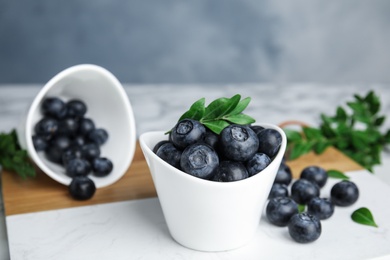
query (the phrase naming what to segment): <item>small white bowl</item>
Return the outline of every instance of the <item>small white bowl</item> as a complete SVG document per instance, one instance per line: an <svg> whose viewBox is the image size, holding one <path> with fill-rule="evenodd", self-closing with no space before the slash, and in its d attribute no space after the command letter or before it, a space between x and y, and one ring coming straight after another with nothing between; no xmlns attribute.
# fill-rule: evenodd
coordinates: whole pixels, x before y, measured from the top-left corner
<svg viewBox="0 0 390 260"><path fill-rule="evenodd" d="M115 76L107 70L99 66L90 64L81 64L66 69L55 76L42 88L33 101L26 114L17 130L18 139L22 148L26 149L30 157L37 166L45 173L56 181L65 185L69 185L72 179L65 174L65 169L59 165L47 160L42 152L37 152L33 146L32 137L34 134L34 127L39 120L43 117L41 113L41 105L43 100L47 97L58 97L65 101L76 98L82 100L86 103L88 109L85 116L92 119L95 123L96 127L106 129L109 135L108 141L101 146L101 155L110 159L113 163L114 167L112 172L107 177L100 177L90 176L97 188L105 187L117 181L125 174L131 163L135 152L136 142L136 131L134 115L130 102L126 93L121 84Z"/></svg>
<svg viewBox="0 0 390 260"><path fill-rule="evenodd" d="M186 247L202 251L222 251L234 249L242 246L250 241L258 229L262 212L284 154L287 143L285 133L279 127L268 124L259 124L264 127L277 130L282 136L282 143L278 153L271 163L261 172L244 180L223 183L205 180L192 176L177 169L164 161L153 152L154 147L160 140L167 140L168 136L161 132L150 132L140 135L140 144L150 170L168 228L173 238L179 243Z"/></svg>

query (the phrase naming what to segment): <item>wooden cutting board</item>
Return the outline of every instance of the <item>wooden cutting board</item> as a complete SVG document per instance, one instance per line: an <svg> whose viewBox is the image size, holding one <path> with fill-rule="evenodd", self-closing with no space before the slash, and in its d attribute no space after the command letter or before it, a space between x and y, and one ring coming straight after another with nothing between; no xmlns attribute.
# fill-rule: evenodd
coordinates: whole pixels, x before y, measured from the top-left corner
<svg viewBox="0 0 390 260"><path fill-rule="evenodd" d="M155 197L156 193L150 173L139 144L137 143L136 150L133 161L131 165L123 177L115 183L107 187L98 189L92 199L85 201L76 201L70 197L67 187L53 180L38 169L36 177L24 180L14 173L3 171L2 182L3 197L6 216L27 213L49 210L66 208L105 203L138 199ZM327 169L336 169L344 172L363 169L362 167L334 148L330 147L322 155L315 155L313 152L303 156L296 160L288 162L295 178L298 178L302 169L307 166L312 165L317 165Z"/></svg>

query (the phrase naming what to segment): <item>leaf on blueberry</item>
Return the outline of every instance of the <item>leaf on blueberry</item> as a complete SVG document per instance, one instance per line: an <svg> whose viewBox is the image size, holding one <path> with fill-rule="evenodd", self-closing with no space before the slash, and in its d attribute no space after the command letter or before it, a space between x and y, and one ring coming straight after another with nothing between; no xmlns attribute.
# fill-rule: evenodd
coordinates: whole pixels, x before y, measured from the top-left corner
<svg viewBox="0 0 390 260"><path fill-rule="evenodd" d="M191 105L190 109L183 114L179 119L179 121L186 118L196 120L200 122L216 134L220 134L221 131L227 126L231 124L237 124L244 125L254 123L255 119L247 115L242 113L248 105L251 99L250 97L245 98L241 100L241 96L237 94L230 98L223 97L212 101L206 108L205 103L205 98L200 99Z"/></svg>
<svg viewBox="0 0 390 260"><path fill-rule="evenodd" d="M306 205L304 204L298 204L298 212L301 213L305 211L306 207Z"/></svg>
<svg viewBox="0 0 390 260"><path fill-rule="evenodd" d="M350 178L342 172L338 170L330 169L332 170L328 170L327 173L329 177L334 178L347 180Z"/></svg>
<svg viewBox="0 0 390 260"><path fill-rule="evenodd" d="M368 208L363 207L356 210L352 213L351 217L353 221L360 224L367 225L375 227L379 227L378 226L375 222L373 216L371 212Z"/></svg>

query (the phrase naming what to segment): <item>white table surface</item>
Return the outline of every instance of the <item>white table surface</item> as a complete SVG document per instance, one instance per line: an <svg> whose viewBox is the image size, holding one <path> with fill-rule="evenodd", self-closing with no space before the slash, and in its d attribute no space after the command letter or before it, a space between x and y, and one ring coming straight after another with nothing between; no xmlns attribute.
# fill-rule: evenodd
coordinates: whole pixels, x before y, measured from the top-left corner
<svg viewBox="0 0 390 260"><path fill-rule="evenodd" d="M239 92L243 97L251 96L252 100L246 112L263 122L278 124L287 120L299 120L312 125L318 125L320 112L333 116L337 105L344 105L346 101L351 100L354 93L364 94L373 89L380 96L383 106L381 112L386 115L390 115L390 86L384 85L331 85L309 84L259 84L203 85L124 85L134 110L138 135L143 132L170 128L181 114L196 100L202 97L206 97L206 102L222 96L229 97ZM154 215L150 221L155 224L149 228L139 229L139 233L145 232L144 238L151 239L150 244L156 248L161 248L162 254L159 259L198 259L199 254L194 251L184 251L181 247L166 241L168 235L156 198L138 201L126 202L130 208L138 208L144 211L152 210ZM14 128L42 86L38 85L5 85L0 87L0 132L8 131ZM370 174L368 178L373 179L376 185L390 185L390 157L389 153L383 153L383 160L382 165L375 168L374 175ZM98 211L103 208L99 206L94 208L89 207L76 209L63 213L62 211L41 213L40 218L45 215L48 219L62 216L70 216L82 219L92 211ZM7 230L5 224L3 204L1 202L0 207L0 259L9 259ZM239 254L243 250L217 255L215 253L203 254L203 259L245 259L245 253ZM26 216L12 216L12 233L9 238L18 237L19 241L22 236L15 223L26 221ZM148 248L137 248L139 259L152 259L156 252ZM62 230L62 235L81 239L85 239L84 234L76 230ZM30 257L23 249L23 243L19 243L22 248L17 252L24 252L19 259L39 259ZM41 245L48 249L43 251L49 253L49 248L54 245L52 240L46 240ZM155 233L156 229L161 231L161 237L157 236L148 237L148 230ZM171 251L165 251L161 246L168 242ZM52 258L48 255L43 259L59 259L54 253ZM390 128L390 122L386 121L385 128ZM114 209L121 204L114 204L110 206ZM384 227L388 227L389 220L385 221ZM16 250L17 245L13 244L12 250ZM387 240L388 234L382 234ZM33 227L31 227L31 232L36 232ZM25 235L26 240L32 236ZM312 258L319 258L318 254ZM129 218L138 217L133 215ZM30 252L35 252L30 248Z"/></svg>

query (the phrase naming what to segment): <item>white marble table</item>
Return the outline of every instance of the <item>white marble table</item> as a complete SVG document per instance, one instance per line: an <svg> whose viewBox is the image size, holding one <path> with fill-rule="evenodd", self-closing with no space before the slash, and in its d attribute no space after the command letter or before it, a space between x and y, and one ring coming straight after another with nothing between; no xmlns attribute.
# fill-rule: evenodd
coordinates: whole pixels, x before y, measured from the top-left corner
<svg viewBox="0 0 390 260"><path fill-rule="evenodd" d="M381 110L383 114L390 115L390 85L331 85L309 84L242 84L220 85L165 85L124 85L134 110L137 127L137 134L152 130L168 129L191 103L202 97L206 97L206 102L222 96L229 97L239 92L243 97L251 96L252 100L246 112L258 119L258 121L278 124L287 120L299 120L312 125L318 125L320 113L333 114L337 105L344 105L346 101L351 100L354 93L365 94L372 89L380 96L383 106ZM0 132L9 131L17 125L22 115L28 107L42 86L38 85L27 86L23 85L0 85ZM378 178L378 182L390 184L390 157L389 153L383 153L383 162L381 166L375 168L374 176ZM1 212L0 223L0 259L9 259L8 252L6 228L4 222L4 212L3 205L1 202L0 207ZM155 204L159 202L150 200L143 202ZM385 127L390 129L390 122L386 121ZM76 215L81 214L81 211L72 213ZM208 259L218 259L210 255ZM194 259L188 257L182 259Z"/></svg>

